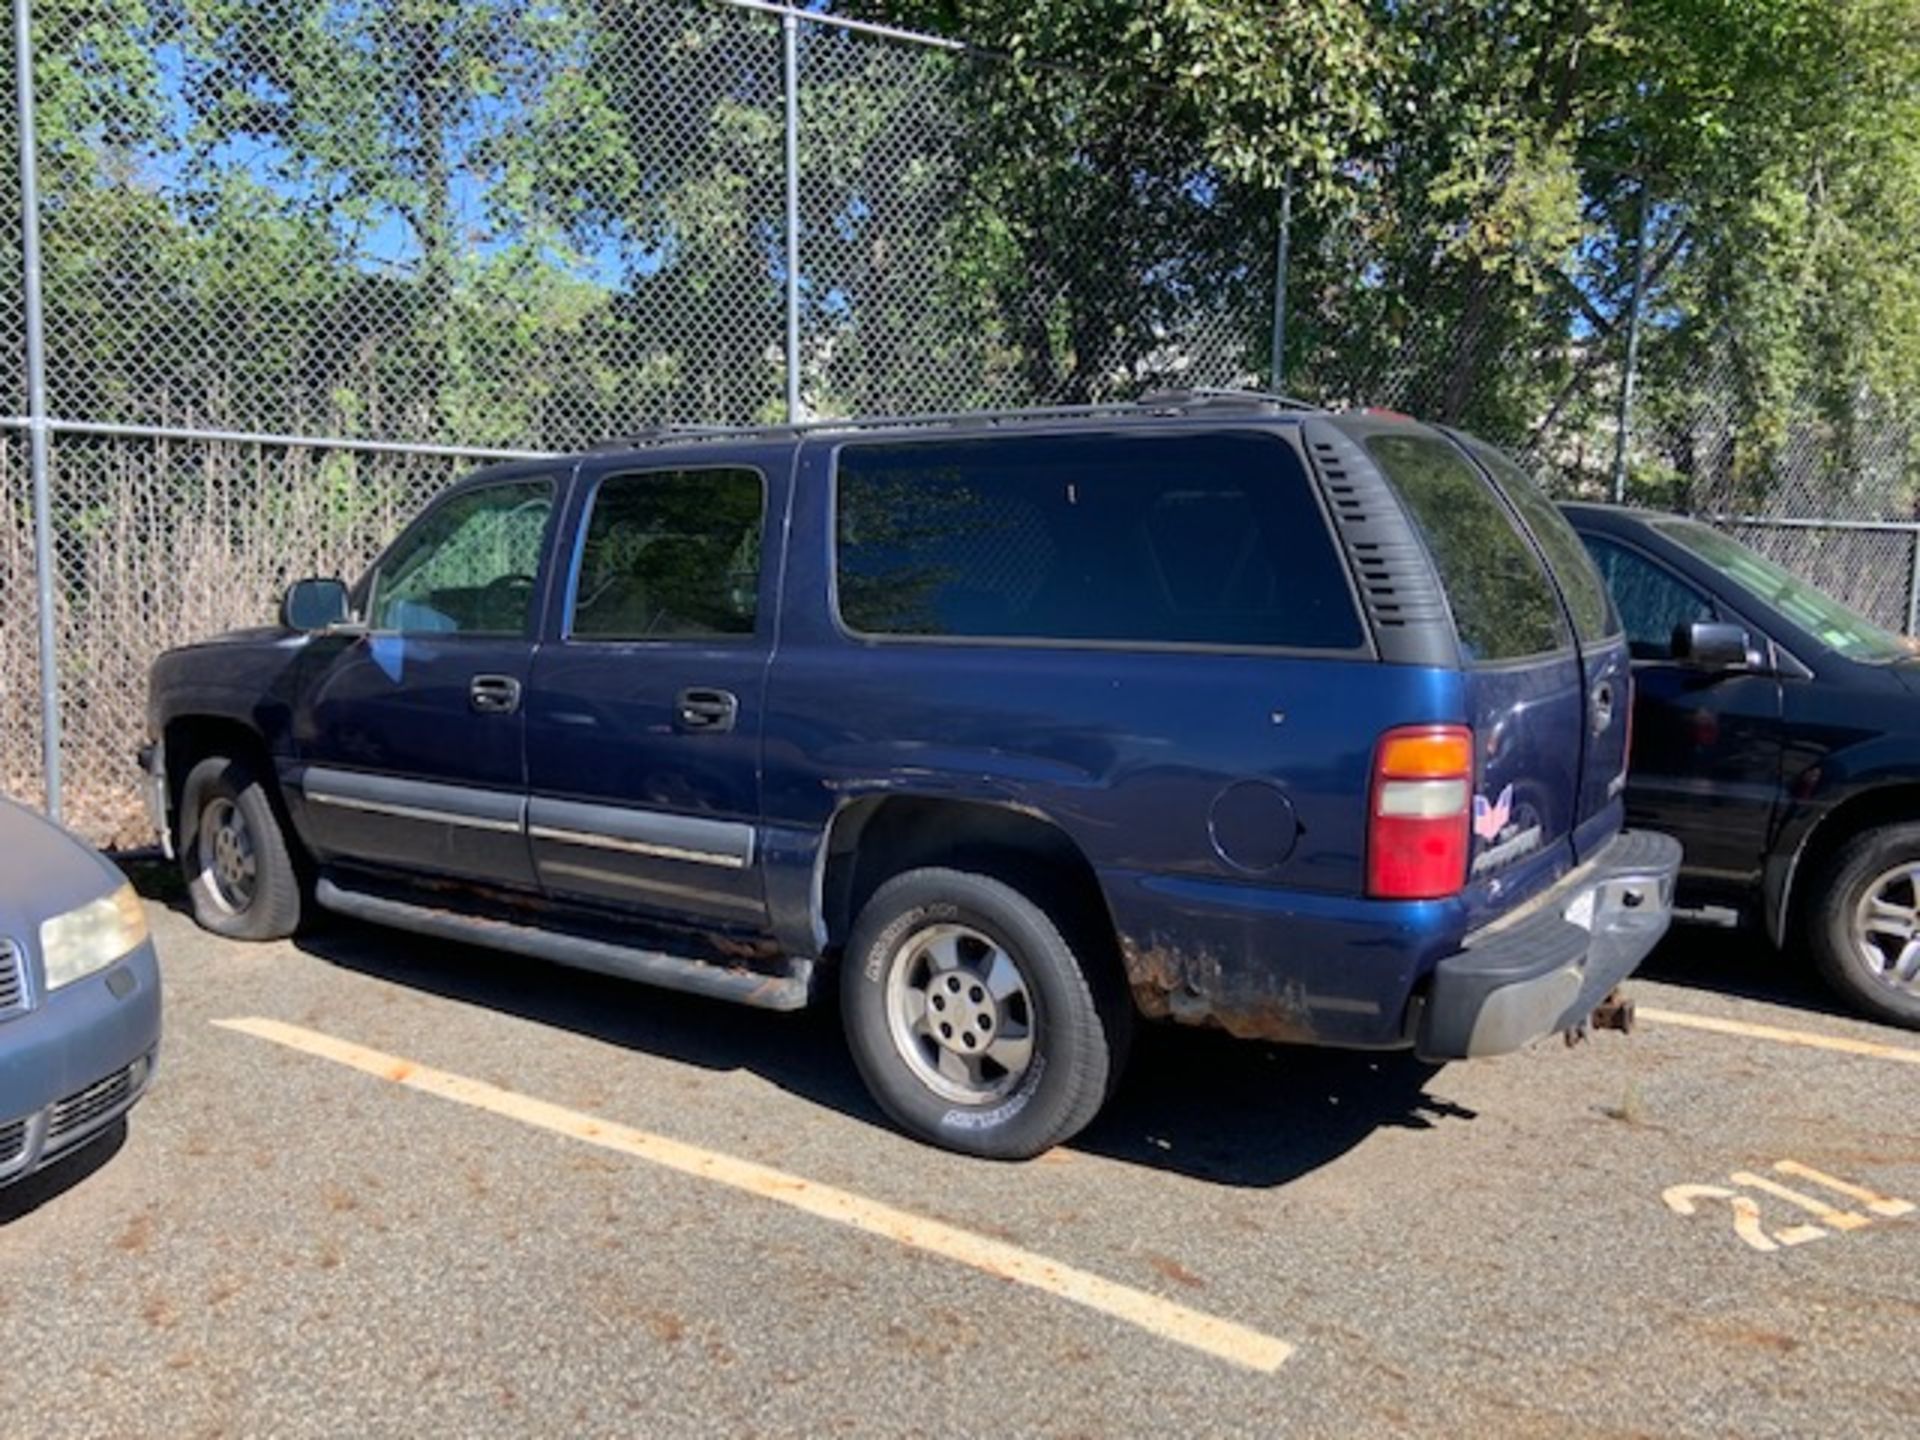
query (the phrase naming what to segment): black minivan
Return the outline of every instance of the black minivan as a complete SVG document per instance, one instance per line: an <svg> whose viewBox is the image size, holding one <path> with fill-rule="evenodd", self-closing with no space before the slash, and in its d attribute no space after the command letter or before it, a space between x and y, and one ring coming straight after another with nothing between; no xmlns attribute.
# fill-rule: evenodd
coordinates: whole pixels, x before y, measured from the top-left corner
<svg viewBox="0 0 1920 1440"><path fill-rule="evenodd" d="M1733 537L1695 519L1594 505L1563 507L1608 580L1631 645L1637 696L1628 818L1673 835L1684 844L1679 903L1696 920L1757 923L1774 943L1799 942L1835 989L1859 1009L1882 1020L1920 1029L1920 658L1909 640L1878 627Z"/></svg>

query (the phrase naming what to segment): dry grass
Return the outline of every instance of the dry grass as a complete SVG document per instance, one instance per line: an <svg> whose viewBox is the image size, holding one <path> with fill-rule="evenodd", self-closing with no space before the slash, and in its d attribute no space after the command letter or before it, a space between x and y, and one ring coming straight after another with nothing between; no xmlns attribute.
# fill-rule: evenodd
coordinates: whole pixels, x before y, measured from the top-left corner
<svg viewBox="0 0 1920 1440"><path fill-rule="evenodd" d="M456 474L446 460L399 456L357 456L309 449L63 437L53 450L52 489L57 558L56 628L66 817L71 826L101 846L124 847L148 843L133 753L146 737L145 706L148 667L162 649L238 626L270 623L286 583L306 573L354 576L427 498ZM30 804L41 800L38 657L30 483L21 436L0 440L0 789Z"/></svg>

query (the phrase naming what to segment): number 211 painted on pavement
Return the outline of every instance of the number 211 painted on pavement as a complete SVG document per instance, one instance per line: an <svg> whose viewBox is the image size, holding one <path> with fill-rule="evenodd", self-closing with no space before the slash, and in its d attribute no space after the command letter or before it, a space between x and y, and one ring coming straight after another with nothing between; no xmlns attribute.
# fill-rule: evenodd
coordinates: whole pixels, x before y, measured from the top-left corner
<svg viewBox="0 0 1920 1440"><path fill-rule="evenodd" d="M1730 1183L1774 1197L1815 1217L1819 1223L1802 1222L1769 1232L1763 1223L1760 1207L1754 1197L1714 1185L1685 1184L1669 1187L1661 1197L1671 1211L1684 1217L1699 1213L1702 1202L1724 1201L1732 1212L1734 1233L1755 1251L1768 1252L1859 1229L1871 1223L1872 1217L1895 1218L1911 1214L1919 1207L1907 1200L1887 1197L1790 1159L1774 1163L1774 1171L1809 1183L1838 1195L1871 1213L1840 1209L1831 1203L1770 1178L1747 1171L1736 1171L1729 1176Z"/></svg>

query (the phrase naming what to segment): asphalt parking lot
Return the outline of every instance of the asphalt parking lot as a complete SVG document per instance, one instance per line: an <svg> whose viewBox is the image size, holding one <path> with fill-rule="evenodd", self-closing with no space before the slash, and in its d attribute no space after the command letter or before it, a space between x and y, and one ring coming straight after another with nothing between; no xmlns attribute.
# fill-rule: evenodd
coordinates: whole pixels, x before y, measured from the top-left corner
<svg viewBox="0 0 1920 1440"><path fill-rule="evenodd" d="M897 1136L866 1098L829 1015L765 1015L342 922L299 944L235 946L151 902L167 982L168 1036L158 1083L124 1128L60 1168L0 1194L0 1326L6 1411L42 1435L1121 1433L1883 1436L1920 1433L1920 1209L1920 1037L1847 1018L1791 966L1728 937L1680 931L1633 986L1646 1018L1635 1034L1436 1071L1401 1057L1291 1051L1180 1031L1147 1035L1116 1104L1072 1146L1021 1167L962 1160Z"/></svg>

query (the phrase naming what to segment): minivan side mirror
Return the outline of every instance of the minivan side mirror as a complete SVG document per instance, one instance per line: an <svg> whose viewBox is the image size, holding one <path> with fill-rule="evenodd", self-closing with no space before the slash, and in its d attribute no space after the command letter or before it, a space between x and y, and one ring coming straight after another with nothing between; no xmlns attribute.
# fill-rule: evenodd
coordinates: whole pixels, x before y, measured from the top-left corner
<svg viewBox="0 0 1920 1440"><path fill-rule="evenodd" d="M282 623L289 629L309 633L321 632L346 622L351 615L348 588L338 578L306 578L295 582L286 590L281 609Z"/></svg>
<svg viewBox="0 0 1920 1440"><path fill-rule="evenodd" d="M1753 664L1748 633L1739 625L1720 622L1695 622L1675 627L1672 638L1672 653L1676 661L1709 671L1733 671L1749 669Z"/></svg>

